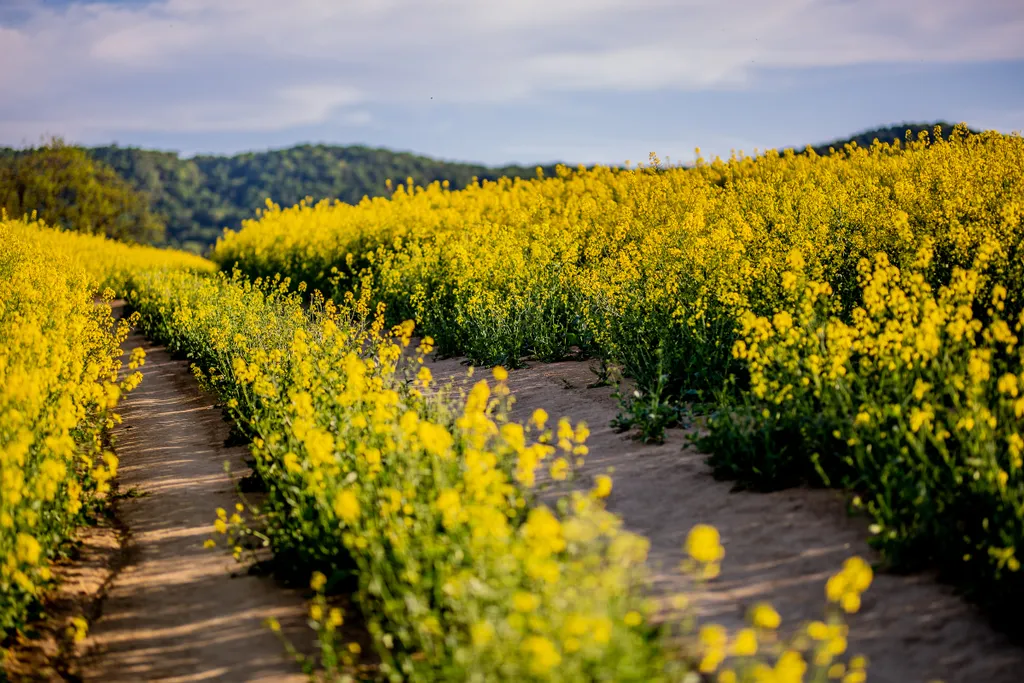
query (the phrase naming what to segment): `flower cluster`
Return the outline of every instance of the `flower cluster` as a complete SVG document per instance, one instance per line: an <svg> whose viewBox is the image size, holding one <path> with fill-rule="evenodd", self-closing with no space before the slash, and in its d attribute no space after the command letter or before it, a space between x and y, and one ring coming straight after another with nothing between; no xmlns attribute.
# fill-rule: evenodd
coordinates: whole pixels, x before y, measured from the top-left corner
<svg viewBox="0 0 1024 683"><path fill-rule="evenodd" d="M274 205L218 242L212 257L223 266L235 264L251 276L282 274L334 295L369 293L368 305L384 303L393 322L413 317L445 353L464 353L477 362L515 364L525 356L553 359L581 351L599 356L637 381L619 425L640 424L649 438L680 418L679 399L719 407L705 442L719 472L768 489L807 480L852 488L877 523L876 541L892 562L906 566L939 562L968 587L995 582L1012 591L1024 590L1016 574L1024 514L1020 420L1024 413L1024 380L1017 343L1024 306L1024 141L1019 135L969 134L961 127L948 136L847 148L826 156L788 152L699 161L694 168L663 168L658 160L637 169L560 169L556 177L486 183L453 193L444 184L399 187L391 197L349 205L326 202L283 209Z"/></svg>
<svg viewBox="0 0 1024 683"><path fill-rule="evenodd" d="M297 298L283 292L286 283L268 287L243 281L178 274L139 276L129 299L150 331L193 356L242 430L252 438L256 470L269 489L259 531L277 555L306 570L315 569L334 581L354 571L359 581L359 601L387 672L394 677L545 679L583 680L599 669L620 680L641 680L662 661L659 642L648 638L648 605L639 592L648 543L629 532L600 504L611 483L598 480L590 493L576 493L555 507L534 504L533 487L541 467L551 479L563 478L585 455L586 426L537 414L525 425L505 418L507 372L496 367L491 381L479 380L461 400L450 396L423 372L424 339L417 353L402 347L411 325L384 332L382 322L353 299L345 309L315 299L307 315ZM239 520L224 511L215 525L235 538Z"/></svg>
<svg viewBox="0 0 1024 683"><path fill-rule="evenodd" d="M118 380L122 352L119 346L127 334L128 325L113 322L109 307L94 304L95 283L65 247L50 248L44 243L60 235L20 222L0 220L0 643L23 625L29 610L51 580L50 564L77 526L84 522L95 498L108 492L118 464L116 456L102 446L101 433L120 419L114 410L123 393L135 387L142 377L136 372ZM132 354L129 365L133 370L143 363L141 348Z"/></svg>
<svg viewBox="0 0 1024 683"><path fill-rule="evenodd" d="M264 539L282 564L306 573L316 594L309 615L321 646L321 664L331 674L352 662L360 647L338 643L343 618L322 595L326 588L355 573L358 600L386 677L398 680L493 680L626 681L685 680L689 660L671 654L664 628L654 624L659 605L643 595L647 541L623 529L622 521L603 507L614 483L605 475L545 505L536 494L541 481L556 482L570 476L586 455L587 426L537 411L524 424L509 420L508 372L499 366L464 393L436 385L422 362L434 341L425 337L416 349L409 348L413 325L403 324L388 332L369 296L333 304L314 295L307 310L285 281L251 282L238 275L208 278L185 273L140 275L129 297L149 332L196 360L196 373L219 394L238 429L251 438L255 467L268 493L250 529L239 514L218 510L212 545L226 544L238 556L251 538ZM697 579L713 578L724 555L715 529L700 525L687 543ZM766 644L762 653L746 631L737 634L739 650L766 667L793 670L792 655ZM754 621L762 627L771 624L773 611L764 605Z"/></svg>
<svg viewBox="0 0 1024 683"><path fill-rule="evenodd" d="M749 371L750 389L739 405L714 417L705 445L715 453L712 462L723 473L773 487L799 479L823 479L856 492L855 504L873 517L874 542L895 563L914 568L934 561L959 578L973 594L997 607L1024 596L1018 551L1024 541L1024 479L1021 420L1024 415L1024 356L1019 345L1024 316L1008 308L1008 286L1001 277L1007 267L1004 247L996 240L982 242L968 267L952 267L939 287L932 285L934 272L949 267L937 261L935 244L928 239L903 269L882 252L858 263L859 302L846 316L829 285L808 277L797 252L782 277L789 294L771 317L747 312L732 353Z"/></svg>
<svg viewBox="0 0 1024 683"><path fill-rule="evenodd" d="M43 250L53 253L60 253L74 260L92 280L96 291L113 290L118 297L126 293L135 274L150 270L188 270L198 272L211 272L216 268L213 263L197 255L183 251L121 242L104 236L51 228L40 222L23 225L19 229L30 233L34 242Z"/></svg>
<svg viewBox="0 0 1024 683"><path fill-rule="evenodd" d="M947 267L967 266L981 242L999 235L1009 255L1021 232L1024 144L1019 136L967 135L959 129L949 138L851 148L830 156L770 152L755 158L737 155L727 160L699 161L694 169L664 168L656 158L640 169L560 169L556 177L490 182L453 192L443 184L398 187L392 195L352 205L327 202L284 208L271 204L238 232L227 232L214 249L213 259L228 269L236 264L251 277L280 274L334 296L371 286L375 299L387 303L391 324L411 317L444 353L461 353L480 363L517 364L524 355L553 360L583 349L618 364L637 381L640 393L662 399L704 390L706 398L742 366L729 354L745 311L768 316L786 297L781 276L792 248L803 251L808 276L830 285L847 313L858 296L857 263L883 250L895 264L909 262L924 238L934 239ZM1007 272L1008 306L1022 303L1024 267L1012 262Z"/></svg>

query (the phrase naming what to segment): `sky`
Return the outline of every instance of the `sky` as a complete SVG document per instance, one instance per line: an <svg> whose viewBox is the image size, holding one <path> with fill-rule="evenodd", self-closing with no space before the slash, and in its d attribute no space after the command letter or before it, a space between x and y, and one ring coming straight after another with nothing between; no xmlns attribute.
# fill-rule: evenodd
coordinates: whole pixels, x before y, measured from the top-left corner
<svg viewBox="0 0 1024 683"><path fill-rule="evenodd" d="M678 162L692 161L699 146L704 157L825 142L875 127L906 122L945 120L1008 132L1024 130L1024 0L409 0L0 0L0 146L30 146L53 134L86 145L113 143L194 153L232 153L305 143L364 144L481 163L614 163L645 161L651 152Z"/></svg>

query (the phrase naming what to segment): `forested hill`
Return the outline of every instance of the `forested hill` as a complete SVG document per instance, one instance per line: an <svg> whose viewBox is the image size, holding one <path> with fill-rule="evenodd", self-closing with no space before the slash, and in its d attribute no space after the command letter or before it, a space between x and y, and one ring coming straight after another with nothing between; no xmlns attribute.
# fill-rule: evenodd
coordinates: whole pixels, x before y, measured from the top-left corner
<svg viewBox="0 0 1024 683"><path fill-rule="evenodd" d="M955 125L947 122L934 122L932 123L907 123L869 130L854 135L850 137L812 146L815 152L820 155L828 155L830 149L842 150L846 144L854 142L860 147L870 147L875 139L885 143L891 143L895 140L905 142L908 129L915 140L921 132L926 132L932 137L936 126L940 126L942 137L948 137ZM980 132L973 129L968 129L973 133Z"/></svg>
<svg viewBox="0 0 1024 683"><path fill-rule="evenodd" d="M166 222L167 242L174 246L202 250L219 236L224 227L237 227L269 198L281 205L293 205L308 196L316 200L329 198L357 204L364 196L387 195L386 180L401 184L410 176L418 186L438 180L448 180L455 189L470 184L474 176L480 179L496 179L503 176L535 177L536 167L511 166L496 168L464 163L447 162L417 155L361 146L303 145L286 149L226 156L200 156L181 158L175 153L114 146L90 148L88 153L112 167L133 186L149 194L151 209ZM555 173L552 165L543 167L545 174Z"/></svg>

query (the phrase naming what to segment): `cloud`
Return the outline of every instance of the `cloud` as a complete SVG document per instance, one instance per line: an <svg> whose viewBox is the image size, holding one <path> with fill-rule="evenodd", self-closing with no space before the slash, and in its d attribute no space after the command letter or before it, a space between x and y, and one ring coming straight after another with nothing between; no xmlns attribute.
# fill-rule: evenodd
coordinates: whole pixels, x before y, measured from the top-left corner
<svg viewBox="0 0 1024 683"><path fill-rule="evenodd" d="M524 0L499 4L474 0L160 0L124 3L17 0L0 17L0 86L0 133L6 141L30 139L57 129L82 138L106 137L117 131L197 132L282 130L332 121L345 125L367 125L375 107L452 103L522 102L551 93L757 88L759 74L774 69L897 63L954 63L1024 59L1024 6L1017 0L905 0L779 0Z"/></svg>

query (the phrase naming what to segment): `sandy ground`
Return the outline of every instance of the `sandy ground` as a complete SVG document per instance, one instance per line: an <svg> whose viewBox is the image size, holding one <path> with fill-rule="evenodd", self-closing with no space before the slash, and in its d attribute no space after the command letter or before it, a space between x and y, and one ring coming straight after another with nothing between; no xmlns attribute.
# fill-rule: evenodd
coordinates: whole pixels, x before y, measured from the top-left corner
<svg viewBox="0 0 1024 683"><path fill-rule="evenodd" d="M304 624L304 602L299 592L283 589L270 578L248 575L225 551L204 549L203 542L212 536L216 507L232 510L237 499L232 479L224 471L224 461L230 462L234 478L245 475L244 448L225 448L228 429L211 397L200 391L185 362L172 359L166 351L135 334L124 343L125 350L141 345L147 352L143 383L120 404L123 424L113 431L120 464L119 491L133 493L119 500L117 516L127 531L123 546L124 565L109 584L100 614L82 648L81 675L85 681L305 681L296 664L286 658L282 644L261 622L272 615L281 621L286 634L306 650L311 632Z"/></svg>
<svg viewBox="0 0 1024 683"><path fill-rule="evenodd" d="M80 670L71 630L72 618L81 617L91 622L99 615L105 593L121 565L122 556L120 539L122 535L115 520L102 519L97 526L85 527L76 534L73 550L69 558L58 561L51 567L56 581L56 588L43 598L43 617L29 628L30 635L15 643L0 673L0 681L6 673L10 681L52 681L79 680Z"/></svg>
<svg viewBox="0 0 1024 683"><path fill-rule="evenodd" d="M591 476L615 467L609 508L622 516L627 527L649 538L653 589L661 595L685 591L690 587L676 569L684 555L682 548L688 531L695 523L711 523L719 529L726 552L721 576L700 592L697 601L700 617L733 627L742 623L747 606L763 600L774 604L786 625L822 617L825 581L851 554L878 559L866 544L867 522L849 517L837 492L799 489L768 494L731 491L730 483L713 481L703 455L689 446L685 433L676 429L661 446L644 445L608 427L618 408L609 388L586 388L597 379L586 362L541 363L510 373L509 385L518 400L512 412L522 420L540 406L554 418L565 416L586 421L591 430L590 451L580 482L589 484ZM993 630L976 609L927 576L878 575L864 598L861 612L851 618L850 651L869 657L869 682L906 683L939 679L951 683L1016 683L1024 679L1024 651ZM456 376L464 385L466 368L456 359L429 362L436 381Z"/></svg>

